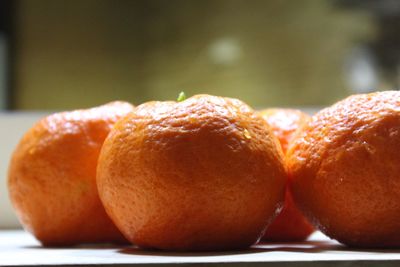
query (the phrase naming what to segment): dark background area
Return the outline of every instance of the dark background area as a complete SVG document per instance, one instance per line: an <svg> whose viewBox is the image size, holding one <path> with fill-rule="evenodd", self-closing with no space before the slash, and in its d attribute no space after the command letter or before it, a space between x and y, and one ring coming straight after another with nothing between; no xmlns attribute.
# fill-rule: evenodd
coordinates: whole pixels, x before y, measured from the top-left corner
<svg viewBox="0 0 400 267"><path fill-rule="evenodd" d="M89 107L118 99L129 101L136 104L151 100L172 100L183 90L189 95L207 93L239 98L256 107L281 106L320 106L329 104L350 94L397 88L399 83L400 40L398 34L400 27L400 2L393 0L373 1L313 0L295 1L285 0L261 1L217 0L193 1L173 0L169 1L153 0L118 1L104 0L64 1L59 0L15 1L0 1L0 32L5 38L5 56L0 58L1 108L16 110L57 110Z"/></svg>

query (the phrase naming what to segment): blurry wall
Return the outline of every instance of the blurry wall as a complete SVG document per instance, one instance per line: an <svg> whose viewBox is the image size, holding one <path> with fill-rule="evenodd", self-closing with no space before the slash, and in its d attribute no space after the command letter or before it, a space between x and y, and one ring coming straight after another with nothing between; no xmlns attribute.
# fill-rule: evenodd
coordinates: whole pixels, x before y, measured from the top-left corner
<svg viewBox="0 0 400 267"><path fill-rule="evenodd" d="M153 99L175 99L181 89L189 95L197 93L208 93L241 98L250 104L258 107L265 106L322 105L330 103L350 93L343 80L343 62L350 48L356 41L371 38L373 31L370 18L362 13L343 11L332 6L332 1L314 0L293 1L289 0L268 1L206 0L190 1L178 0L162 1L94 0L74 1L40 0L33 1L19 0L16 4L15 28L14 83L14 109L67 109L91 106L117 99L127 100L136 104Z"/></svg>
<svg viewBox="0 0 400 267"><path fill-rule="evenodd" d="M5 37L0 31L0 110L5 109L7 105L6 101L7 99L6 91L7 89L7 77L6 79L7 71L7 63L6 65L7 59L7 47L5 39Z"/></svg>

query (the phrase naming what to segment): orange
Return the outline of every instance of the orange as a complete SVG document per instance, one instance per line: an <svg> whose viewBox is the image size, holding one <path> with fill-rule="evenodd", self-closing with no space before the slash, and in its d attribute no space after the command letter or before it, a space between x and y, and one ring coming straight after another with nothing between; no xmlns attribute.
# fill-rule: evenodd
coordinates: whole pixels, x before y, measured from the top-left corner
<svg viewBox="0 0 400 267"><path fill-rule="evenodd" d="M259 113L267 122L273 132L278 139L282 148L285 155L289 144L292 140L298 129L303 125L310 119L309 115L299 110L294 109L274 108L270 108L259 111Z"/></svg>
<svg viewBox="0 0 400 267"><path fill-rule="evenodd" d="M96 181L96 171L98 156L104 140L115 122L134 109L130 104L123 102L113 102L106 105L86 110L78 110L70 112L57 113L44 118L34 125L23 137L14 152L9 166L8 181L9 192L12 203L23 226L46 246L62 246L83 243L106 242L123 242L124 238L111 221L106 214L98 196Z"/></svg>
<svg viewBox="0 0 400 267"><path fill-rule="evenodd" d="M387 91L375 93L351 96L321 111L314 116L292 143L287 154L287 162L290 175L291 187L295 201L311 221L322 231L329 236L349 246L366 247L393 247L400 246L400 91Z"/></svg>
<svg viewBox="0 0 400 267"><path fill-rule="evenodd" d="M291 194L287 188L284 206L280 214L274 220L267 229L262 239L266 241L304 241L314 230L312 226L297 208L292 199ZM301 126L311 118L305 113L299 110L291 109L266 109L259 112L268 123L274 133L278 138L282 147L283 152L286 153L288 145L292 140L294 135L299 128Z"/></svg>
<svg viewBox="0 0 400 267"><path fill-rule="evenodd" d="M97 179L100 197L110 217L128 239L141 247L180 251L211 250L228 250L248 247L257 241L268 224L282 205L286 183L283 156L277 140L267 127L267 123L248 106L239 100L207 95L197 95L181 102L151 102L140 105L128 116L116 124L105 142L100 155L98 166Z"/></svg>

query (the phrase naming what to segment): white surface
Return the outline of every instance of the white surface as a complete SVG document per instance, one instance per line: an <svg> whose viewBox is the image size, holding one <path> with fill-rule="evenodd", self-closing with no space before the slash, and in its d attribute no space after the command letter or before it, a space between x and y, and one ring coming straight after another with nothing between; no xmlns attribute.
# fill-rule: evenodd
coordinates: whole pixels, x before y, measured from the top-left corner
<svg viewBox="0 0 400 267"><path fill-rule="evenodd" d="M22 231L0 231L0 266L34 266L91 265L142 265L153 264L152 266L179 264L204 264L208 266L274 266L278 265L287 266L368 266L378 264L382 266L400 266L400 250L356 250L350 249L328 239L320 233L315 233L308 242L288 244L259 244L245 251L201 253L181 253L150 251L144 251L135 247L89 246L66 248L43 248L28 234Z"/></svg>
<svg viewBox="0 0 400 267"><path fill-rule="evenodd" d="M45 116L44 113L24 113L20 112L14 113L8 112L0 113L0 184L0 228L14 228L20 226L11 207L10 201L9 201L6 183L7 179L7 172L9 160L13 150L24 133L38 120L42 117Z"/></svg>

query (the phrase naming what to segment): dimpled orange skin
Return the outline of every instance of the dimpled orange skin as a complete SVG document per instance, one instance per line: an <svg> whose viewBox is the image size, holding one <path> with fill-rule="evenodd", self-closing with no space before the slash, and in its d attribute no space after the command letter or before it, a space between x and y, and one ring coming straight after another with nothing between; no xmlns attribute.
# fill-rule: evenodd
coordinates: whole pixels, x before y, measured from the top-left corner
<svg viewBox="0 0 400 267"><path fill-rule="evenodd" d="M99 159L97 180L100 196L110 217L118 227L131 242L142 247L178 251L209 251L238 249L247 247L255 243L282 205L285 186L285 173L281 151L277 140L266 126L266 122L244 103L238 100L206 95L196 95L182 102L151 102L140 105L129 116L117 123L105 142Z"/></svg>
<svg viewBox="0 0 400 267"><path fill-rule="evenodd" d="M350 246L363 247L399 247L400 241L400 92L394 91L388 91L369 94L351 96L317 113L293 142L288 151L287 160L291 181L291 187L295 201L311 221L322 231L330 237Z"/></svg>
<svg viewBox="0 0 400 267"><path fill-rule="evenodd" d="M113 102L106 105L90 109L59 113L51 115L39 121L24 135L14 152L10 163L8 177L8 186L10 198L22 225L38 239L44 246L63 246L84 243L109 242L127 242L106 214L99 198L95 179L98 155L104 140L115 122L133 109L130 104L123 102Z"/></svg>
<svg viewBox="0 0 400 267"><path fill-rule="evenodd" d="M293 241L304 241L314 230L313 226L310 224L294 203L291 194L287 188L285 196L285 201L284 206L280 214L275 218L267 229L262 239L265 241L282 241L286 242ZM289 144L292 140L294 135L299 128L310 119L310 116L300 110L272 108L260 111L260 113L270 126L273 132L278 138L282 147L283 152L285 155Z"/></svg>

